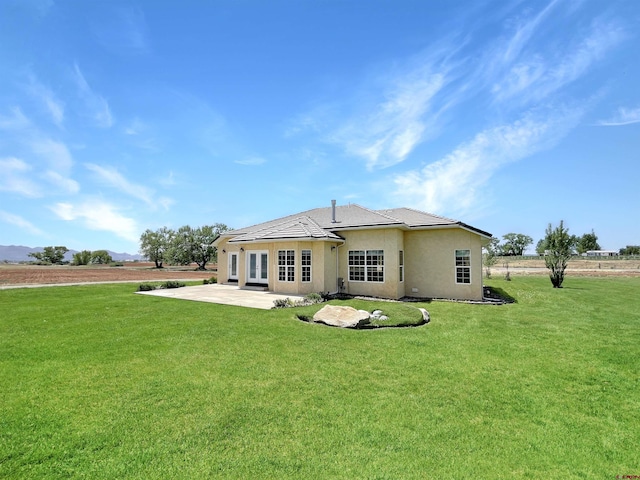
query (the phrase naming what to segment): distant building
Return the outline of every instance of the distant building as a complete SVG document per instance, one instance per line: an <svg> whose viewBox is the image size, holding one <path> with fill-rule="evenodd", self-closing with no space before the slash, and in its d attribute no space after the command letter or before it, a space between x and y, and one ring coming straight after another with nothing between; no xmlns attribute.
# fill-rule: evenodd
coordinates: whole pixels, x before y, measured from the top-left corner
<svg viewBox="0 0 640 480"><path fill-rule="evenodd" d="M616 251L606 250L589 250L583 254L583 256L592 257L612 257L617 256L620 254Z"/></svg>

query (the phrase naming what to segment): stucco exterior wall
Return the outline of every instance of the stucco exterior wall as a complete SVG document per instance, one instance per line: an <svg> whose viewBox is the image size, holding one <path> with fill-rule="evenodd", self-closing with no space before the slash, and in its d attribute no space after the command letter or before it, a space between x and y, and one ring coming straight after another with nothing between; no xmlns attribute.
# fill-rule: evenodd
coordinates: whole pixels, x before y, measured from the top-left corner
<svg viewBox="0 0 640 480"><path fill-rule="evenodd" d="M398 270L399 256L398 252L404 248L403 232L398 229L366 229L341 232L339 233L346 241L345 245L339 249L340 253L339 267L340 277L344 278L345 292L354 295L364 295L395 299L401 298L404 294L404 288L405 282L398 282L399 268ZM348 254L349 250L384 250L384 282L349 281Z"/></svg>
<svg viewBox="0 0 640 480"><path fill-rule="evenodd" d="M483 295L482 288L482 237L469 231L456 228L405 232L404 238L405 246L405 279L407 296L437 298L443 298L481 300ZM471 250L471 284L456 284L455 250Z"/></svg>
<svg viewBox="0 0 640 480"><path fill-rule="evenodd" d="M229 253L238 251L238 285L242 288L247 282L247 253L251 251L267 251L269 258L268 287L273 292L285 294L305 294L315 292L337 292L336 278L344 278L344 293L395 299L405 296L482 300L482 236L460 228L410 230L388 229L365 229L339 232L346 242L343 246L336 242L312 241L301 241L243 244L229 244L226 238L218 244L218 282L228 283L228 271ZM349 281L348 250L384 250L384 282L365 282ZM278 252L282 250L295 250L295 282L278 281ZM456 284L455 250L471 250L471 284ZM303 249L312 251L312 282L301 282L301 253ZM404 251L404 281L399 281L399 251Z"/></svg>
<svg viewBox="0 0 640 480"><path fill-rule="evenodd" d="M313 241L301 241L257 243L229 244L227 239L222 239L218 245L218 283L229 283L229 254L233 252L238 253L238 285L242 287L248 283L247 264L248 253L254 251L266 251L268 255L268 289L276 293L305 295L309 293L332 292L336 291L336 251L331 249L333 243ZM278 255L278 250L295 250L295 278L293 282L279 280ZM311 282L302 282L301 255L302 250L311 250Z"/></svg>

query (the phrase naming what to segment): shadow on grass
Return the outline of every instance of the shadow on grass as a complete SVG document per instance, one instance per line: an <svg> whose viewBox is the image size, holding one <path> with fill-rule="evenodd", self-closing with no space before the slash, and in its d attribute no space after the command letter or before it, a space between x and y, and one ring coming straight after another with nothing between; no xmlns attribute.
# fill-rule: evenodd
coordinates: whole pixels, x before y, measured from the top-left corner
<svg viewBox="0 0 640 480"><path fill-rule="evenodd" d="M489 286L484 286L484 297L489 300L498 302L507 303L517 303L517 300L508 293L502 288Z"/></svg>

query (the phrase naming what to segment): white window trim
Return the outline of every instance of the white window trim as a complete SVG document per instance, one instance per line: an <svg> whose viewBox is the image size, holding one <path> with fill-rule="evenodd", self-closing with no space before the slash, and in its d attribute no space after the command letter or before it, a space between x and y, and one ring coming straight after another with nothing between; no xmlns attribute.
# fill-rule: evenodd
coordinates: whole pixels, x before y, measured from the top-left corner
<svg viewBox="0 0 640 480"><path fill-rule="evenodd" d="M348 256L347 260L348 272L348 281L355 283L364 283L381 284L386 282L386 269L384 261L385 251L382 249L378 249L358 250L354 249L347 252ZM372 251L381 252L382 260L383 262L381 266L382 268L382 279L378 281L379 280L369 280L368 269L373 266L367 265L367 256L368 252L374 252ZM364 252L364 265L349 265L349 259L351 252ZM364 268L364 280L351 280L351 267L360 267Z"/></svg>
<svg viewBox="0 0 640 480"><path fill-rule="evenodd" d="M296 251L292 249L280 249L277 251L278 263L278 282L287 283L295 283L295 261ZM288 252L293 252L292 258L293 260L293 265L288 264L289 257ZM280 279L280 267L284 267L284 280ZM284 252L284 264L280 263L280 252ZM293 279L289 280L290 268L293 272Z"/></svg>
<svg viewBox="0 0 640 480"><path fill-rule="evenodd" d="M454 252L454 267L455 283L458 285L472 285L471 264L471 249L455 249ZM469 252L468 256L469 262L469 266L457 266L457 260L458 256L456 252L465 251ZM469 282L462 282L458 281L458 268L463 269L467 269L469 273Z"/></svg>
<svg viewBox="0 0 640 480"><path fill-rule="evenodd" d="M313 271L312 267L313 261L312 262L313 255L311 249L301 249L300 266L300 278L302 283L311 283L313 279ZM303 256L304 252L309 252L309 262L309 266L303 265ZM304 280L304 268L308 266L309 272L309 280Z"/></svg>
<svg viewBox="0 0 640 480"><path fill-rule="evenodd" d="M405 261L404 256L404 252L403 250L399 250L399 282L402 283L404 282L405 273L404 269Z"/></svg>

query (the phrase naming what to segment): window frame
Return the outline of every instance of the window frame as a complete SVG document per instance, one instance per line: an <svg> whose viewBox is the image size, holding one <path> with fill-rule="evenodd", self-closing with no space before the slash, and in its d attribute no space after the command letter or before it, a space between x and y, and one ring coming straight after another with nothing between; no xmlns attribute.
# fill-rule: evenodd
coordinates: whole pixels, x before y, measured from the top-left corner
<svg viewBox="0 0 640 480"><path fill-rule="evenodd" d="M471 249L454 249L455 267L455 283L459 285L471 285ZM461 252L467 252L466 255Z"/></svg>
<svg viewBox="0 0 640 480"><path fill-rule="evenodd" d="M306 283L312 283L312 249L302 249L301 252L300 264L301 274L301 282ZM305 253L308 253L308 257L309 258L305 259ZM307 261L308 265L304 263ZM308 276L308 279L305 278Z"/></svg>
<svg viewBox="0 0 640 480"><path fill-rule="evenodd" d="M368 283L385 283L384 249L370 249L368 250L348 250L348 276L349 282Z"/></svg>
<svg viewBox="0 0 640 480"><path fill-rule="evenodd" d="M295 250L291 249L280 249L277 251L278 261L278 282L284 282L291 283L295 282Z"/></svg>
<svg viewBox="0 0 640 480"><path fill-rule="evenodd" d="M398 262L399 269L398 278L400 283L404 282L404 250L399 250Z"/></svg>

